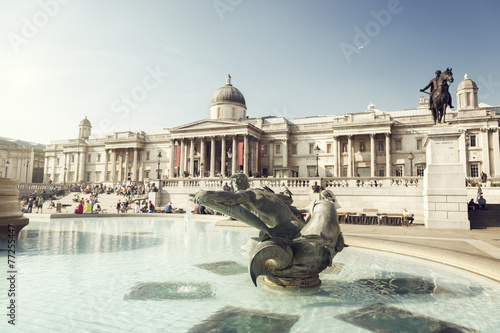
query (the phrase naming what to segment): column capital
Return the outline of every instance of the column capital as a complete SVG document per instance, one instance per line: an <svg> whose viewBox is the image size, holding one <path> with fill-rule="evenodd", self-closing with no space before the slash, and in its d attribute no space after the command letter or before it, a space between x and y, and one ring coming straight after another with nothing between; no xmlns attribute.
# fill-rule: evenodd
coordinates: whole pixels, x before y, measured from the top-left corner
<svg viewBox="0 0 500 333"><path fill-rule="evenodd" d="M281 139L281 141L283 144L287 144L288 140L289 139Z"/></svg>
<svg viewBox="0 0 500 333"><path fill-rule="evenodd" d="M391 135L391 133L384 133L386 137L390 137Z"/></svg>
<svg viewBox="0 0 500 333"><path fill-rule="evenodd" d="M373 138L376 136L376 133L369 133L370 137Z"/></svg>

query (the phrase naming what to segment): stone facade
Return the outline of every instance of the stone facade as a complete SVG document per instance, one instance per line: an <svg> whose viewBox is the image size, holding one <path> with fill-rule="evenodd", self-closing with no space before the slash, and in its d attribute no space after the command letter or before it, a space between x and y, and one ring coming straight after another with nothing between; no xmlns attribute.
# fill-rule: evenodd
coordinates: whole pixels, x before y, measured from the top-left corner
<svg viewBox="0 0 500 333"><path fill-rule="evenodd" d="M0 177L15 179L22 183L41 183L44 178L44 165L45 157L44 150L45 146L43 145L20 140L0 137Z"/></svg>
<svg viewBox="0 0 500 333"><path fill-rule="evenodd" d="M98 182L116 183L139 182L161 179L218 177L241 171L251 176L264 176L280 178L319 176L325 178L358 177L362 178L423 177L427 164L424 142L434 125L432 116L428 108L428 100L421 96L417 108L394 111L381 111L371 105L363 112L340 115L320 116L292 119L281 117L248 118L244 96L232 84L229 75L226 84L213 95L207 119L165 130L156 134L147 134L143 132L119 132L99 138L91 136L91 122L85 118L80 124L79 138L52 142L45 148L45 180L52 179L55 183ZM477 85L466 76L456 90L456 111L447 110L446 120L453 129L460 133L457 157L466 177L478 179L484 171L490 179L500 181L500 148L499 130L500 108L479 103Z"/></svg>

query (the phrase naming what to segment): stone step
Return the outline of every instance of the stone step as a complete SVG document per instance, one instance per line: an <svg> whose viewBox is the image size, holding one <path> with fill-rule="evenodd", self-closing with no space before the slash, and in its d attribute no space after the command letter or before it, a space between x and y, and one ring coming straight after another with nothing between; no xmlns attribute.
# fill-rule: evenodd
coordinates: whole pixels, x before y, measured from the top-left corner
<svg viewBox="0 0 500 333"><path fill-rule="evenodd" d="M488 210L481 210L469 212L469 218L471 229L482 229L490 227L500 227L500 204L488 204Z"/></svg>

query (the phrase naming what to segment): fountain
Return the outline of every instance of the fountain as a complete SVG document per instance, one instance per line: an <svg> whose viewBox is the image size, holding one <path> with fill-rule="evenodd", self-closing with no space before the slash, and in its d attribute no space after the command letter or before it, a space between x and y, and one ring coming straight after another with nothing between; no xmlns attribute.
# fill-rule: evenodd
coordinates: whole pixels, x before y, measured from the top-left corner
<svg viewBox="0 0 500 333"><path fill-rule="evenodd" d="M308 208L300 210L292 206L292 197L275 193L268 189L258 189L250 188L247 176L243 172L230 177L234 192L226 191L199 191L194 197L193 201L214 210L241 221L260 230L260 236L256 238L251 238L244 248L246 256L249 260L249 272L254 285L257 286L257 276L264 275L263 282L269 285L290 288L308 288L320 286L319 272L332 265L332 258L344 248L344 240L339 226L337 213L333 201L333 192L326 190L321 193L322 200L315 200ZM301 218L303 213L308 213L306 221Z"/></svg>
<svg viewBox="0 0 500 333"><path fill-rule="evenodd" d="M12 179L0 177L0 238L16 239L21 229L29 224L29 219L24 217L21 211L21 206L19 202L19 191L17 187L20 181Z"/></svg>

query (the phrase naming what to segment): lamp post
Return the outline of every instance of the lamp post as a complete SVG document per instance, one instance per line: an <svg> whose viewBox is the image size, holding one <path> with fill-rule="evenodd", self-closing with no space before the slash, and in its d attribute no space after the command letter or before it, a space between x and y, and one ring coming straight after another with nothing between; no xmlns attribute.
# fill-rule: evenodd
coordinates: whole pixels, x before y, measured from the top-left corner
<svg viewBox="0 0 500 333"><path fill-rule="evenodd" d="M203 178L204 176L204 162L201 162L200 165L200 178Z"/></svg>
<svg viewBox="0 0 500 333"><path fill-rule="evenodd" d="M64 169L63 180L63 184L66 184L67 174L67 167L64 167L63 171Z"/></svg>
<svg viewBox="0 0 500 333"><path fill-rule="evenodd" d="M319 154L320 150L319 146L316 146L316 148L314 148L315 153L316 157L316 177L319 177Z"/></svg>
<svg viewBox="0 0 500 333"><path fill-rule="evenodd" d="M11 163L7 160L5 163L5 178L9 177L8 176L7 174L8 172L8 167L10 164Z"/></svg>
<svg viewBox="0 0 500 333"><path fill-rule="evenodd" d="M29 167L29 162L31 161L27 160L26 169L26 183L28 183Z"/></svg>
<svg viewBox="0 0 500 333"><path fill-rule="evenodd" d="M413 161L415 157L412 153L411 151L407 158L410 162L410 175L412 178L413 174Z"/></svg>
<svg viewBox="0 0 500 333"><path fill-rule="evenodd" d="M161 152L162 151L160 151L157 157L158 157L158 162L157 177L159 181L160 179L160 162L162 157Z"/></svg>
<svg viewBox="0 0 500 333"><path fill-rule="evenodd" d="M231 148L229 148L227 153L228 161L226 161L227 166L229 163L230 158L232 162L232 155L233 157L231 150ZM223 176L226 177L226 174ZM227 169L229 168L226 168L226 165L225 168Z"/></svg>

